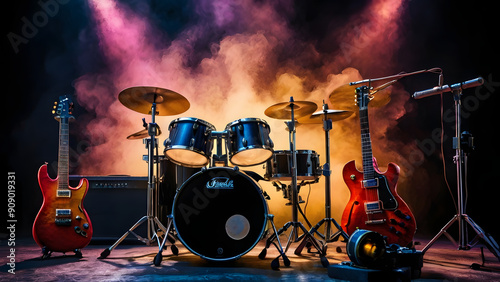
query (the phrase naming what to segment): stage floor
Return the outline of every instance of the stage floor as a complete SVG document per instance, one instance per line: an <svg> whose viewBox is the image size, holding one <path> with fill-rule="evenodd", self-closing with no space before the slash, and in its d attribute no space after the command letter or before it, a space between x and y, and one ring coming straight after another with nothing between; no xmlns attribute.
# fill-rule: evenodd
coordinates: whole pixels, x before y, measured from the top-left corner
<svg viewBox="0 0 500 282"><path fill-rule="evenodd" d="M163 259L160 266L154 266L153 260L158 250L158 246L147 246L143 244L121 244L105 259L98 259L102 251L110 245L93 243L82 250L83 258L76 258L71 254L53 253L50 258L42 260L40 248L30 239L16 240L15 253L15 274L7 273L11 267L7 261L10 251L6 241L2 239L1 250L1 271L0 280L5 281L17 280L22 281L162 281L169 280L178 281L221 280L244 281L250 280L311 281L325 280L336 281L328 276L328 269L322 266L318 255L307 253L306 248L299 257L293 252L298 243L293 243L287 253L292 265L286 268L280 258L280 270L271 270L271 261L279 255L274 246L270 247L265 259L261 260L257 257L264 247L264 241L260 241L251 251L236 261L219 263L207 261L189 252L185 247L178 243L179 253L176 257L169 248L163 252ZM457 250L445 237L436 242L425 254L421 277L414 281L500 281L500 261L484 246L485 263L481 270L474 270L470 267L472 263L483 264L480 243L470 250ZM345 242L328 243L327 259L331 265L350 260L345 252ZM427 241L423 239L417 249L421 249ZM341 247L342 253L337 253L337 247Z"/></svg>

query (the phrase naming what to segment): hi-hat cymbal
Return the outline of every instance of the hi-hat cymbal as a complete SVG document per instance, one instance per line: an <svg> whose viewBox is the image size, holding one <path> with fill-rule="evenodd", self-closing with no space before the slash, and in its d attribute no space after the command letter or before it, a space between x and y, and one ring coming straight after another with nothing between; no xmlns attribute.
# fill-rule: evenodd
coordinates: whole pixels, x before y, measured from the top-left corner
<svg viewBox="0 0 500 282"><path fill-rule="evenodd" d="M337 88L330 94L329 99L333 107L340 108L351 111L357 111L358 109L356 102L356 94L355 92L359 85L352 85L347 84ZM376 93L370 101L369 106L374 107L381 107L389 103L390 99L390 90L386 89L387 90L382 90Z"/></svg>
<svg viewBox="0 0 500 282"><path fill-rule="evenodd" d="M307 101L296 101L292 102L284 102L275 104L267 108L264 113L268 116L272 118L278 119L291 120L291 110L293 104L294 114L294 118L297 119L301 117L310 115L317 109L317 105L313 102Z"/></svg>
<svg viewBox="0 0 500 282"><path fill-rule="evenodd" d="M148 130L146 129L142 129L144 130L141 130L128 136L127 137L128 140L143 139L149 137Z"/></svg>
<svg viewBox="0 0 500 282"><path fill-rule="evenodd" d="M151 109L153 102L156 103L156 115L163 116L175 115L180 114L189 109L190 105L189 101L182 95L170 90L157 87L138 86L140 87L132 87L125 89L119 93L118 100L125 106L130 109L143 114L151 114Z"/></svg>
<svg viewBox="0 0 500 282"><path fill-rule="evenodd" d="M147 128L144 129L139 131L132 134L128 136L127 137L128 140L142 139L150 137L149 134L149 132ZM154 136L158 136L162 133L160 128L159 125L156 124L156 135Z"/></svg>
<svg viewBox="0 0 500 282"><path fill-rule="evenodd" d="M329 119L333 121L331 122L339 121L345 119L349 117L354 113L353 111L337 110L328 109L327 112L327 119ZM324 115L324 111L319 111L314 113L311 115L312 116L299 118L298 120L300 124L321 124L323 123Z"/></svg>

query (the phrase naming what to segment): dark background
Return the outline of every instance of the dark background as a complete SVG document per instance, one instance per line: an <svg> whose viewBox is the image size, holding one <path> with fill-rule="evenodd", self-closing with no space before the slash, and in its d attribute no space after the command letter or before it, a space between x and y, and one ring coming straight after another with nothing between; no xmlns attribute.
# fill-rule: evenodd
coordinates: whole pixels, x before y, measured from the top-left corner
<svg viewBox="0 0 500 282"><path fill-rule="evenodd" d="M16 231L18 236L31 236L31 225L42 201L36 177L37 169L44 163L57 161L57 140L58 128L49 112L58 95L74 92L72 81L85 74L107 68L98 47L96 35L90 34L85 27L91 23L85 1L72 1L59 5L60 11L48 20L26 44L20 44L17 54L5 36L10 32L20 34L24 17L30 19L40 8L36 1L14 1L4 10L2 50L2 135L1 158L6 164L3 172L16 171L16 214L19 224ZM444 84L452 84L482 76L489 83L476 92L472 89L464 90L464 97L469 103L464 105L463 129L473 133L476 149L469 157L467 213L486 231L499 238L496 174L500 169L497 159L497 116L500 86L498 44L498 20L496 3L491 1L442 1L422 0L405 2L401 25L405 35L400 47L394 56L397 60L391 63L406 71L440 67L444 72ZM318 50L336 49L341 39L326 36L338 24L355 14L370 1L295 1L295 11L289 21L290 26L301 36L315 40ZM411 179L414 198L409 200L414 206L420 202L432 203L426 217L417 217L419 228L417 235L431 237L455 214L454 206L443 179L443 167L438 144L434 142L435 150L428 154L418 170L425 170L430 179L420 179L417 172ZM192 1L161 1L151 0L145 2L153 13L152 22L174 38L187 25L198 20L193 10L195 6ZM406 132L414 132L414 138L409 141L431 139L433 130L440 127L440 102L439 95L425 99L410 101L409 105L418 104L417 111L401 118L398 124ZM445 135L449 137L443 144L445 151L446 171L452 192L456 193L456 176L451 138L454 134L453 122L445 122ZM437 82L437 75L423 75L401 80L401 86L409 93L433 87ZM444 94L444 111L453 109L452 95ZM435 190L433 198L418 198L419 190ZM386 76L392 73L365 73L360 66L360 72L366 77ZM140 11L141 1L123 1ZM83 115L84 110L77 107L75 116ZM78 39L87 36L86 45ZM52 168L50 173L54 178L56 173ZM199 46L202 53L206 46Z"/></svg>

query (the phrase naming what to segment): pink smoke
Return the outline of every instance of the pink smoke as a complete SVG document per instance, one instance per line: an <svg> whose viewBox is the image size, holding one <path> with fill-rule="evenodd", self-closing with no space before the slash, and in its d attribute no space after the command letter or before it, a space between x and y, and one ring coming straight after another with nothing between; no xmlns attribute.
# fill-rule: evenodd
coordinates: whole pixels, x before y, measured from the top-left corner
<svg viewBox="0 0 500 282"><path fill-rule="evenodd" d="M159 137L160 145L168 136L168 124L177 117L196 117L210 122L219 130L224 130L226 124L240 118L253 117L265 119L269 123L276 150L288 150L288 136L283 121L264 116L264 109L276 103L288 101L291 95L296 99L316 102L320 109L323 100L328 101L329 94L338 87L366 76L385 75L401 71L395 68L392 55L399 45L399 14L403 6L403 0L375 0L343 26L331 31L326 37L342 38L337 53L324 53L317 50L314 42L308 42L296 36L284 15L298 13L284 2L279 5L287 11L278 13L275 6L264 1L198 1L196 10L201 19L198 23L188 26L172 41L167 40L168 36L152 26L147 17L140 17L126 6L114 0L89 1L102 53L109 67L109 72L88 74L79 78L75 84L79 103L96 116L86 126L91 145L89 150L80 157L80 174L116 174L147 175L146 164L141 158L147 151L140 140L125 140L126 136L141 129L141 118L151 118L126 108L118 102L117 96L121 90L134 86L156 86L179 92L191 102L191 109L179 116L158 117L157 122L164 133ZM359 121L354 116L335 125L331 133L334 206L337 219L348 199L348 192L339 174L344 164L353 159L360 163ZM398 90L390 105L373 111L372 131L375 155L382 155L401 159L401 144L383 142L387 129L395 125L398 118L404 115L404 105L409 96ZM318 151L324 164L324 133L320 125L300 126L297 131L297 148ZM220 40L210 43L210 53L196 64L188 66L189 59L196 56L196 44L210 28L225 34ZM310 197L317 209L308 211L312 221L323 216L324 187L321 179L319 184L314 184ZM284 209L285 200L267 184L262 184L274 200L270 204L273 213ZM257 166L255 170L263 175L262 166ZM380 165L386 163L386 157L381 157ZM290 55L289 50L297 51Z"/></svg>

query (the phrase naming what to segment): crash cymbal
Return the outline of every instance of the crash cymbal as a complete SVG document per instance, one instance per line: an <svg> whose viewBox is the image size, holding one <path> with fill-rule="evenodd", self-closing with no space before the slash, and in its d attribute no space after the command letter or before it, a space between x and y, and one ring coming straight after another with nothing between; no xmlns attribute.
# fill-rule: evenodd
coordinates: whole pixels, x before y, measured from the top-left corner
<svg viewBox="0 0 500 282"><path fill-rule="evenodd" d="M347 118L353 114L355 112L351 111L339 110L334 110L328 109L327 112L327 119L329 119L333 121L331 122L339 121ZM314 113L311 115L312 116L299 118L298 120L300 124L321 124L323 123L324 115L324 111L319 111Z"/></svg>
<svg viewBox="0 0 500 282"><path fill-rule="evenodd" d="M284 102L272 105L266 109L264 113L268 116L272 118L278 119L291 120L291 113L292 105L293 103L294 114L294 118L297 119L301 117L310 115L317 109L317 105L313 102L307 101L296 101L292 102Z"/></svg>
<svg viewBox="0 0 500 282"><path fill-rule="evenodd" d="M347 84L337 88L330 94L329 99L333 107L337 108L341 108L350 111L357 111L358 109L356 102L356 96L355 89L360 85L352 85ZM389 89L385 89L377 92L370 101L369 106L374 107L381 107L389 103L390 99L390 95L391 91Z"/></svg>
<svg viewBox="0 0 500 282"><path fill-rule="evenodd" d="M151 114L151 108L154 101L156 104L156 115L163 116L175 115L180 114L189 109L190 105L189 101L182 95L170 90L157 87L152 87L140 86L138 87L130 87L120 92L118 98L121 103L126 107L137 112L145 114Z"/></svg>

